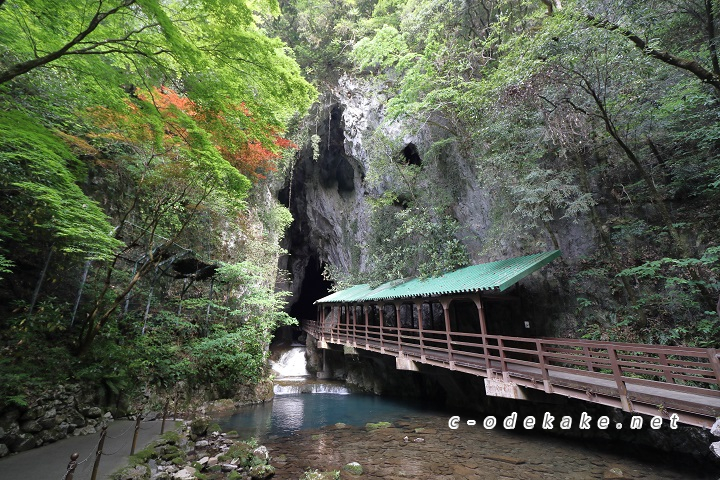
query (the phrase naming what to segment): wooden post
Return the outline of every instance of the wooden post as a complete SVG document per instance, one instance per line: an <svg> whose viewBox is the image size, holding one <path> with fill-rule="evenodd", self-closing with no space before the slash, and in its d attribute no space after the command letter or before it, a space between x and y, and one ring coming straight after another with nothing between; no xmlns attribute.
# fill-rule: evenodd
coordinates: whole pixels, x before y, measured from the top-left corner
<svg viewBox="0 0 720 480"><path fill-rule="evenodd" d="M397 337L398 349L398 353L401 354L402 352L402 343L400 327L401 326L400 315L400 305L402 304L396 303L395 302L396 318Z"/></svg>
<svg viewBox="0 0 720 480"><path fill-rule="evenodd" d="M501 371L505 380L507 381L508 372L507 367L506 361L503 340L501 336L499 339L498 337L498 346L501 364Z"/></svg>
<svg viewBox="0 0 720 480"><path fill-rule="evenodd" d="M450 314L449 307L451 300L446 299L442 299L440 302L443 308L445 321L446 339L448 355L448 360L450 369L454 371L454 366L452 344L451 331Z"/></svg>
<svg viewBox="0 0 720 480"><path fill-rule="evenodd" d="M613 373L617 386L623 411L633 412L632 406L627 396L627 390L618 361L617 353L614 347L609 343L607 348L608 354L612 367Z"/></svg>
<svg viewBox="0 0 720 480"><path fill-rule="evenodd" d="M356 305L351 305L352 311L352 343L353 347L356 347L356 328L357 320L356 309Z"/></svg>
<svg viewBox="0 0 720 480"><path fill-rule="evenodd" d="M488 349L487 329L486 324L486 320L482 298L479 294L474 300L477 306L480 326L483 350L484 354L486 370L488 373L491 369L491 363L489 358Z"/></svg>
<svg viewBox="0 0 720 480"><path fill-rule="evenodd" d="M584 344L583 348L583 352L585 356L585 362L589 372L595 372L594 368L591 353L588 346Z"/></svg>
<svg viewBox="0 0 720 480"><path fill-rule="evenodd" d="M544 345L541 339L535 339L538 359L540 365L544 388L545 393L552 393L552 386L549 379L549 373L545 362L544 351Z"/></svg>
<svg viewBox="0 0 720 480"><path fill-rule="evenodd" d="M369 341L369 309L368 304L363 304L363 309L365 321L365 348L368 349Z"/></svg>
<svg viewBox="0 0 720 480"><path fill-rule="evenodd" d="M326 319L325 316L325 306L322 304L319 305L320 311L320 338L323 342L324 340L324 335Z"/></svg>
<svg viewBox="0 0 720 480"><path fill-rule="evenodd" d="M161 428L160 434L162 435L164 433L165 425L169 403L169 398L167 398L166 401L165 405L163 409L163 414Z"/></svg>
<svg viewBox="0 0 720 480"><path fill-rule="evenodd" d="M334 336L334 327L333 323L335 318L337 318L339 323L339 317L340 307L334 305L331 307L330 316L330 334L331 340L329 341L333 342Z"/></svg>
<svg viewBox="0 0 720 480"><path fill-rule="evenodd" d="M131 448L130 455L134 455L136 447L139 430L140 428L141 416L142 415L138 414L136 420L133 437Z"/></svg>
<svg viewBox="0 0 720 480"><path fill-rule="evenodd" d="M420 351L421 361L425 361L424 347L423 330L423 324L422 307L423 303L421 299L420 301L415 301L415 308L417 309L418 317L418 330Z"/></svg>
<svg viewBox="0 0 720 480"><path fill-rule="evenodd" d="M708 348L708 355L709 361L715 374L716 379L717 381L717 385L720 386L720 360L718 357L718 353L717 349L712 348Z"/></svg>
<svg viewBox="0 0 720 480"><path fill-rule="evenodd" d="M659 361L663 368L662 368L666 383L674 384L675 382L673 374L667 359L667 355L663 352L658 353Z"/></svg>
<svg viewBox="0 0 720 480"><path fill-rule="evenodd" d="M70 460L67 467L65 477L64 475L63 480L73 480L74 472L77 466L77 460L79 457L79 453L76 452L71 455Z"/></svg>
<svg viewBox="0 0 720 480"><path fill-rule="evenodd" d="M104 442L107 434L107 425L103 425L102 427L100 439L97 447L96 456L91 476L91 480L96 480L100 462L102 455L102 451L104 446Z"/></svg>
<svg viewBox="0 0 720 480"><path fill-rule="evenodd" d="M381 353L384 353L384 309L382 304L378 304L379 315L380 323L380 347Z"/></svg>

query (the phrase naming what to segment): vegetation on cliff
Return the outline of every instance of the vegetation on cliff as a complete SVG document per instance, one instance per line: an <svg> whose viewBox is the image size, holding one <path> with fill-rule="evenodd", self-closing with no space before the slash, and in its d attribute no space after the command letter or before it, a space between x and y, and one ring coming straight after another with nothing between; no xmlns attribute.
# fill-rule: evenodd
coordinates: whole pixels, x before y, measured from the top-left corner
<svg viewBox="0 0 720 480"><path fill-rule="evenodd" d="M212 383L215 395L231 395L238 384L255 382L263 376L267 346L276 324L291 321L283 312L284 298L276 293L278 241L292 217L267 194L267 179L292 143L283 137L287 122L307 109L316 94L283 43L263 32L256 18L279 14L276 2L117 0L67 2L10 0L0 2L0 306L0 349L0 403L23 404L36 386L76 380L104 386L108 400L145 383L170 391L181 382L190 387Z"/></svg>
<svg viewBox="0 0 720 480"><path fill-rule="evenodd" d="M101 383L111 397L140 379L170 389L180 382L198 385L213 377L217 395L231 394L234 385L261 377L270 330L288 319L276 290L278 241L292 218L270 195L268 181L292 144L285 136L321 90L330 90L343 72L364 78L386 99L382 124L363 139L369 160L363 178L369 193L370 229L353 265L331 271L338 282L379 281L410 275L432 275L482 257L563 248L567 262L554 270L564 333L617 340L716 346L720 337L720 243L720 172L718 3L711 0L645 3L535 0L295 0L247 2L224 0L85 0L78 2L0 0L0 336L0 402L23 403L29 387L63 379ZM482 225L462 210L481 197L487 203ZM54 359L49 368L31 360L40 357ZM308 141L316 150L321 143L316 134Z"/></svg>
<svg viewBox="0 0 720 480"><path fill-rule="evenodd" d="M679 2L616 2L533 0L378 0L341 0L328 4L315 0L287 0L281 8L292 14L279 19L276 31L297 48L298 60L319 86L332 85L340 68L374 84L371 95L385 96L384 123L365 135L369 164L365 179L371 194L371 231L363 248L364 256L348 269L330 268L331 276L345 284L435 273L489 254L494 257L562 248L566 264L554 270L556 334L655 343L718 346L720 323L718 241L720 186L719 129L720 64L717 51L718 3L710 0L683 0ZM478 199L488 203L483 215L467 216L469 205ZM417 155L406 155L407 138L417 142Z"/></svg>

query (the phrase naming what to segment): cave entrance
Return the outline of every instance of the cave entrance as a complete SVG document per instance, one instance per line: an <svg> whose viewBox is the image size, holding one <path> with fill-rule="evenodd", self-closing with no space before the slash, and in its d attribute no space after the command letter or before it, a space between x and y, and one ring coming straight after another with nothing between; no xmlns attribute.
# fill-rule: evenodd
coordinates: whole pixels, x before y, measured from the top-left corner
<svg viewBox="0 0 720 480"><path fill-rule="evenodd" d="M300 320L314 320L316 317L316 306L314 302L319 299L329 295L332 286L331 282L325 279L322 275L325 265L316 258L310 257L307 262L299 291L299 295L297 299L290 307L290 315Z"/></svg>
<svg viewBox="0 0 720 480"><path fill-rule="evenodd" d="M277 341L284 343L295 343L301 335L303 322L309 320L315 320L317 308L314 302L319 299L331 294L332 283L324 278L322 274L325 268L325 264L312 255L308 260L304 269L299 289L295 298L291 302L289 308L289 315L299 320L299 326L280 327L275 335Z"/></svg>

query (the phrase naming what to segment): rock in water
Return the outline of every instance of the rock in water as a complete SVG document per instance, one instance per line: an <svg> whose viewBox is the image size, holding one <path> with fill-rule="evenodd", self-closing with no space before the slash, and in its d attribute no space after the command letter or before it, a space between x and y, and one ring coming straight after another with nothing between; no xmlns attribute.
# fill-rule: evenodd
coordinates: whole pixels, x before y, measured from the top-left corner
<svg viewBox="0 0 720 480"><path fill-rule="evenodd" d="M720 440L719 442L715 442L710 445L710 449L712 453L713 452L717 458L720 458Z"/></svg>
<svg viewBox="0 0 720 480"><path fill-rule="evenodd" d="M363 471L363 469L361 465L357 462L350 462L343 467L343 469L353 475L362 475Z"/></svg>
<svg viewBox="0 0 720 480"><path fill-rule="evenodd" d="M720 419L717 419L713 426L712 426L710 431L711 433L712 434L717 437L720 437Z"/></svg>

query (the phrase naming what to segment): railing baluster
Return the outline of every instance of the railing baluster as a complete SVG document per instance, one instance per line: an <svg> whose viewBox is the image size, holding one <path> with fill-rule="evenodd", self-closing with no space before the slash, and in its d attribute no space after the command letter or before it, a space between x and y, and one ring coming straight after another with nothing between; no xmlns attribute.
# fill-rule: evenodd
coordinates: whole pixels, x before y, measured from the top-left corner
<svg viewBox="0 0 720 480"><path fill-rule="evenodd" d="M718 357L718 353L717 349L713 348L708 348L708 358L713 370L715 374L715 377L717 381L717 385L720 386L720 360Z"/></svg>
<svg viewBox="0 0 720 480"><path fill-rule="evenodd" d="M586 358L586 364L589 372L594 372L594 368L591 354L589 349L588 346L583 346L583 352Z"/></svg>
<svg viewBox="0 0 720 480"><path fill-rule="evenodd" d="M506 364L504 346L503 340L502 336L497 338L498 343L498 347L499 353L501 360L501 371L505 375L507 372L507 368Z"/></svg>
<svg viewBox="0 0 720 480"><path fill-rule="evenodd" d="M541 373L543 381L544 391L547 393L552 393L552 386L550 382L549 373L546 365L544 351L544 342L540 339L535 339L538 361L540 365Z"/></svg>
<svg viewBox="0 0 720 480"><path fill-rule="evenodd" d="M628 412L632 412L632 406L627 396L627 390L618 361L617 351L615 349L612 345L608 345L607 349L617 387L621 402L622 409Z"/></svg>
<svg viewBox="0 0 720 480"><path fill-rule="evenodd" d="M666 353L662 352L658 354L659 359L659 363L664 367L662 368L666 383L675 383L675 380L670 365L669 365Z"/></svg>

